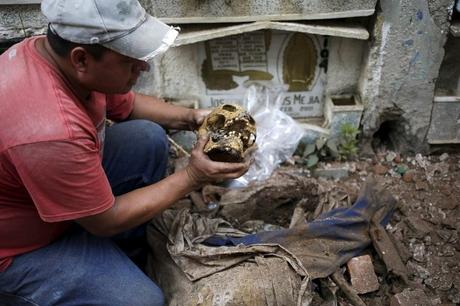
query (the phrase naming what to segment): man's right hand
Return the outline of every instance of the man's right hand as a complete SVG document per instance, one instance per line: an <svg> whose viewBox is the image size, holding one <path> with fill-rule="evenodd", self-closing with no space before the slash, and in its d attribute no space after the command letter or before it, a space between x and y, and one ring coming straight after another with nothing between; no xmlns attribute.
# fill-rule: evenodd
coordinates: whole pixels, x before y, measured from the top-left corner
<svg viewBox="0 0 460 306"><path fill-rule="evenodd" d="M251 162L249 157L244 163L225 163L212 161L203 151L205 145L209 137L200 138L192 152L188 166L184 169L173 174L154 184L140 188L116 197L113 206L105 211L97 214L75 220L91 233L101 236L111 236L149 221L153 217L192 191L202 186L207 183L236 178L244 174L248 169Z"/></svg>
<svg viewBox="0 0 460 306"><path fill-rule="evenodd" d="M195 183L197 187L212 182L219 182L224 180L238 178L247 172L252 161L252 158L248 157L244 162L238 163L217 162L210 159L203 151L209 137L200 137L195 147L191 153L191 155L188 166L186 168L187 173L191 180Z"/></svg>

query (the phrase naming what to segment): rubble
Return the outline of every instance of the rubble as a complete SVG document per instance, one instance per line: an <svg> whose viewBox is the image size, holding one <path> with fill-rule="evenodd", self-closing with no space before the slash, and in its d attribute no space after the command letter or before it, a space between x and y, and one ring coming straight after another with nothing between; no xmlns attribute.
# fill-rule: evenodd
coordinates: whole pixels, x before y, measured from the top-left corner
<svg viewBox="0 0 460 306"><path fill-rule="evenodd" d="M380 224L372 223L370 229L370 234L374 248L377 252L379 256L385 264L388 272L393 274L400 278L405 284L409 284L408 277L408 273L406 268L396 248L387 232Z"/></svg>
<svg viewBox="0 0 460 306"><path fill-rule="evenodd" d="M416 173L417 172L413 170L409 170L407 171L403 174L402 178L405 182L410 183L414 182Z"/></svg>
<svg viewBox="0 0 460 306"><path fill-rule="evenodd" d="M363 294L375 291L379 289L379 283L373 267L372 260L369 255L365 255L352 258L347 264L348 271L350 275L352 286L358 294Z"/></svg>
<svg viewBox="0 0 460 306"><path fill-rule="evenodd" d="M333 273L331 277L335 283L336 283L348 298L352 304L352 305L357 306L366 306L366 305L358 295L355 289L349 285L347 281L345 279L340 271L335 271L337 272Z"/></svg>
<svg viewBox="0 0 460 306"><path fill-rule="evenodd" d="M316 169L312 172L313 176L327 178L337 180L348 177L349 175L349 171L347 168L343 167L344 168L334 168Z"/></svg>
<svg viewBox="0 0 460 306"><path fill-rule="evenodd" d="M442 161L446 161L449 157L449 154L447 153L443 153L443 154L439 156L439 161L444 162Z"/></svg>
<svg viewBox="0 0 460 306"><path fill-rule="evenodd" d="M232 203L226 195L227 189L219 186L206 186L201 193L205 205L213 204L218 206L202 213L217 215L226 218L232 214L237 215L239 220L229 220L239 225L239 229L252 233L292 228L313 220L333 209L350 207L358 195L358 190L368 173L374 173L398 200L398 205L387 227L373 223L369 231L372 243L364 252L373 265L368 270L374 273L373 282L362 291L356 281L363 281L365 277L352 277L351 273L343 275L343 266L329 277L314 280L311 305L391 305L395 306L414 305L454 305L460 303L460 154L453 153L436 156L401 156L396 151L396 158L391 152L380 152L378 158L357 159L350 163L328 162L326 169L348 169L348 175L341 178L327 177L308 177L310 172L303 167L301 157L297 157L295 165L287 165L275 172L283 175L270 183L271 187L245 194ZM299 189L295 188L289 173L304 177L309 183ZM198 210L197 205L188 200L182 202L181 206ZM261 203L266 203L269 207L263 211Z"/></svg>
<svg viewBox="0 0 460 306"><path fill-rule="evenodd" d="M407 289L402 292L394 295L391 299L390 306L431 306L431 303L430 303L428 298L422 290L418 289L413 290L409 289Z"/></svg>
<svg viewBox="0 0 460 306"><path fill-rule="evenodd" d="M373 168L373 173L375 173L377 175L385 175L383 174L387 173L388 170L389 169L381 164L376 164Z"/></svg>

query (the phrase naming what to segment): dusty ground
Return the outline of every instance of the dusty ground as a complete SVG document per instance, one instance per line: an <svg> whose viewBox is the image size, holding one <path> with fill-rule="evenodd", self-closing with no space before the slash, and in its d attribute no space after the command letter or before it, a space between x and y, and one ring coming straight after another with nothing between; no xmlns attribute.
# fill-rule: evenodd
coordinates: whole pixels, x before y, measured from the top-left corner
<svg viewBox="0 0 460 306"><path fill-rule="evenodd" d="M327 164L322 167L343 167L349 169L349 177L334 181L334 185L352 195L357 192L357 188L370 173L377 176L398 200L398 206L387 228L395 240L402 259L408 270L412 288L418 288L424 291L428 305L454 304L460 304L460 243L459 239L460 219L460 154L450 154L426 156L402 156L389 151L384 151L371 159L360 159L354 162ZM390 297L405 288L399 282L388 279L384 266L374 252L374 266L381 285L378 293L370 293L361 297L369 305L389 305ZM346 298L341 304L347 304Z"/></svg>
<svg viewBox="0 0 460 306"><path fill-rule="evenodd" d="M409 284L405 284L399 279L388 273L385 265L371 246L366 252L372 256L374 267L380 286L378 291L360 295L366 305L390 305L393 296L407 289L401 298L408 298L406 305L460 305L460 244L459 240L460 218L460 153L455 153L427 156L402 156L393 152L383 150L372 158L361 158L351 162L321 163L318 168L335 168L340 170L331 172L342 174L348 172L347 177L338 178L315 177L319 184L329 191L330 200L328 207L323 207L322 212L338 207L351 205L357 197L360 188L369 175L375 175L398 200L398 205L389 224L386 228L393 238L402 260L408 270ZM298 157L283 166L279 170L314 177L313 172L304 168L302 159ZM338 290L335 298L340 305L351 305L350 300ZM310 221L322 211L306 211L305 218ZM318 293L315 305L335 305L323 301ZM277 225L288 226L290 221L289 217L279 220ZM293 215L291 210L286 216ZM193 205L193 199L187 205Z"/></svg>

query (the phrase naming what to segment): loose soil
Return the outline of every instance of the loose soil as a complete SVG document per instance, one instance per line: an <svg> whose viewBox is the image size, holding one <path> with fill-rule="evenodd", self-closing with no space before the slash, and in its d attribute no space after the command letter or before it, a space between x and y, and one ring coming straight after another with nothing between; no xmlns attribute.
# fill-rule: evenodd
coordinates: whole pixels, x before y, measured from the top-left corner
<svg viewBox="0 0 460 306"><path fill-rule="evenodd" d="M315 178L324 189L329 191L329 204L321 210L314 209L305 213L306 220L311 221L320 213L334 208L350 206L356 200L361 186L369 175L376 177L398 200L398 205L386 229L393 239L400 256L408 271L409 284L405 284L398 278L387 272L386 267L371 245L366 252L371 255L380 286L378 291L360 295L366 305L389 305L393 296L408 288L422 290L427 297L422 297L427 305L460 305L460 244L459 240L460 220L460 153L425 156L419 155L405 156L389 151L382 151L372 158L362 158L349 162L320 163L317 168L345 170L349 175L338 179L318 177ZM294 157L291 162L284 165L278 170L308 176L313 173L304 167L302 158ZM351 305L350 301L338 290L333 290L339 305ZM318 291L315 297L313 305L319 305L325 301ZM288 217L274 225L287 227L290 221ZM316 285L327 284L332 284L331 280L322 280ZM191 205L190 200L186 200L177 206ZM294 207L291 202L291 212ZM343 174L343 170L336 172Z"/></svg>
<svg viewBox="0 0 460 306"><path fill-rule="evenodd" d="M427 156L418 155L414 156L402 156L393 152L382 152L372 159L361 159L354 162L319 165L328 168L342 167L349 170L349 176L333 182L336 188L341 188L352 197L358 192L358 188L370 173L377 177L398 200L398 206L386 229L392 236L402 259L408 270L412 288L418 288L424 291L428 298L427 305L451 305L460 304L460 244L459 240L460 222L460 154L447 154ZM389 305L391 296L403 290L405 286L397 280L389 278L384 265L373 252L374 267L381 285L378 293L371 293L361 296L367 305ZM340 299L343 305L348 305L347 299Z"/></svg>

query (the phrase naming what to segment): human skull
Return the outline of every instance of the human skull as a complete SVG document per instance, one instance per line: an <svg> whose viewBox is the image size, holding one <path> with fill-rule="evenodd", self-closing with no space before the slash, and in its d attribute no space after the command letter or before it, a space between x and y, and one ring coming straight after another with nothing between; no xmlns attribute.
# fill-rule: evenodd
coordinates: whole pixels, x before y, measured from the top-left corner
<svg viewBox="0 0 460 306"><path fill-rule="evenodd" d="M199 135L205 135L209 134L209 140L205 146L204 151L212 160L224 162L241 162L244 158L244 154L250 147L254 145L256 138L256 125L254 119L250 116L248 112L238 105L224 104L214 109L205 119L199 130Z"/></svg>

